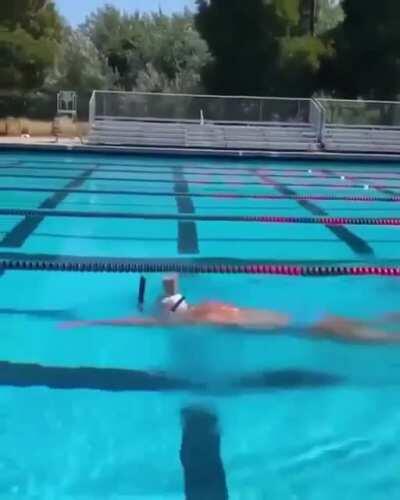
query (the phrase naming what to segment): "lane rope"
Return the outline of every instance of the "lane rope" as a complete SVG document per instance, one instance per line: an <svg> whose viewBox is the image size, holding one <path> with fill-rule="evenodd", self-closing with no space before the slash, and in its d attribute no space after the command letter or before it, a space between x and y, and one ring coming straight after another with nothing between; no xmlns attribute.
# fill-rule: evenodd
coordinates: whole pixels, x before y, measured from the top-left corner
<svg viewBox="0 0 400 500"><path fill-rule="evenodd" d="M212 172L227 172L231 174L235 172L240 172L245 173L249 171L243 167L235 166L231 163L227 167L208 164L194 164L185 162L182 166L185 169L191 169L196 170L201 173L208 169ZM268 161L262 165L254 168L268 172L285 173L297 173L308 174L317 172L320 168L313 168L313 162L308 162L308 167L294 168L287 168L268 166L276 163L273 161ZM361 169L346 165L340 165L339 175L353 174L364 175L368 174L375 175L385 174L390 175L399 175L396 169L388 170L379 168L379 170L369 170L370 167L365 166ZM103 167L112 168L116 167L137 168L144 168L150 172L154 169L161 168L166 171L171 168L171 164L167 164L163 163L150 165L145 163L112 163L106 162L101 164ZM49 160L41 159L39 164L56 165L74 166L81 165L82 170L92 166L97 162L86 162L72 161L65 162L58 160ZM24 160L20 160L12 162L0 160L0 166L5 167L29 166L36 162Z"/></svg>
<svg viewBox="0 0 400 500"><path fill-rule="evenodd" d="M311 200L320 201L342 201L365 202L400 202L400 196L379 197L369 196L347 196L325 195L274 195L259 195L257 194L245 195L233 193L216 193L212 195L204 195L220 198L242 198L255 199L284 200L307 201ZM191 196L196 196L195 194L191 193Z"/></svg>
<svg viewBox="0 0 400 500"><path fill-rule="evenodd" d="M196 274L246 274L314 277L323 276L377 276L400 277L400 267L390 266L318 266L251 264L206 264L184 263L134 263L118 262L114 263L101 261L72 261L64 260L55 261L37 260L1 259L0 264L0 271L47 271L93 273L171 273L169 272Z"/></svg>
<svg viewBox="0 0 400 500"><path fill-rule="evenodd" d="M313 170L311 174L306 171L300 171L280 170L282 171L266 170L265 167L260 172L271 177L309 179L313 177L322 177L328 179L337 179L343 176L349 179L352 178L344 172L333 173L322 175L323 173L318 170ZM213 175L221 177L226 177L251 178L257 175L257 170L244 172L239 170L237 172L233 171L221 172L217 169L207 172L200 168L196 170L182 167L186 175L192 175L202 177L209 177ZM54 166L50 167L36 166L31 165L27 166L20 165L8 166L0 165L0 172L15 169L33 171L64 171L68 172L73 171L82 171L84 167L64 165L66 166ZM154 169L118 168L109 168L100 166L96 170L100 173L117 173L140 174L162 174L170 175L170 172L165 168L161 170ZM387 181L400 181L399 174L393 173L393 177L375 174L367 177L365 173L362 175L353 176L354 179L362 181L378 180Z"/></svg>
<svg viewBox="0 0 400 500"><path fill-rule="evenodd" d="M224 193L226 192L216 193L195 193L191 192L190 197L212 198L241 199L274 200L295 200L338 201L369 202L400 202L400 196L389 196L385 197L381 196L348 196L326 195L276 195L254 194ZM88 189L49 188L12 186L0 186L0 192L61 192L96 195L100 194L109 195L157 196L164 197L171 197L180 196L187 197L188 193L184 192L154 191L116 190Z"/></svg>
<svg viewBox="0 0 400 500"><path fill-rule="evenodd" d="M207 215L185 214L162 214L119 212L79 211L44 209L22 209L4 208L0 210L0 216L13 216L34 218L53 217L80 218L107 218L137 220L177 220L186 221L253 222L283 224L321 224L330 226L343 225L396 226L400 226L400 218L375 218L367 217L363 218L357 217L332 217L328 216L314 217L278 216L252 215Z"/></svg>
<svg viewBox="0 0 400 500"><path fill-rule="evenodd" d="M176 181L169 179L162 179L156 178L152 179L118 177L97 177L93 176L90 180L95 181L122 182L147 183L173 184ZM366 184L356 184L349 186L342 183L314 183L285 183L286 186L291 187L324 188L331 188L352 189L356 188L363 189ZM73 180L74 178L70 176L52 175L26 174L6 174L0 173L0 178L42 179L43 181L47 179L57 180ZM189 180L189 184L208 185L226 185L227 181L223 182L206 180ZM240 186L260 186L261 183L257 181L253 182L230 180L229 184ZM400 189L400 185L375 185L374 188L381 188Z"/></svg>

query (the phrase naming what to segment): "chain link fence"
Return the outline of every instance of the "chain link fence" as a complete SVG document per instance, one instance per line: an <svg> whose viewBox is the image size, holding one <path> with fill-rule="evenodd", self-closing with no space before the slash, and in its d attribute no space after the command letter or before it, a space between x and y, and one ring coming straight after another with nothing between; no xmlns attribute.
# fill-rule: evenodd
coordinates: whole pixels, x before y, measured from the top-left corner
<svg viewBox="0 0 400 500"><path fill-rule="evenodd" d="M372 101L350 100L322 99L318 99L325 112L325 124L328 126L346 126L369 127L400 127L400 102L392 101Z"/></svg>
<svg viewBox="0 0 400 500"><path fill-rule="evenodd" d="M56 117L57 111L57 92L47 93L43 92L34 94L26 94L24 95L13 93L0 92L0 119L13 118L24 118L32 120L37 120L52 121ZM88 121L89 117L89 102L91 93L87 92L85 93L78 93L78 102L77 100L78 110L77 117L79 121Z"/></svg>
<svg viewBox="0 0 400 500"><path fill-rule="evenodd" d="M123 120L201 122L254 124L267 123L291 123L306 124L310 122L310 113L311 99L305 99L219 96L198 95L119 92L96 91L92 97L92 119L110 119Z"/></svg>

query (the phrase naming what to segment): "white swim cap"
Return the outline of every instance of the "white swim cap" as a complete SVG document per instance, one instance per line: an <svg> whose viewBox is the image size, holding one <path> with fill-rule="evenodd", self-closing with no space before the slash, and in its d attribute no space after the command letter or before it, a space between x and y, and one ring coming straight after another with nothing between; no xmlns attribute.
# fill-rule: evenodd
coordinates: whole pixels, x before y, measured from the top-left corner
<svg viewBox="0 0 400 500"><path fill-rule="evenodd" d="M161 303L168 311L173 312L181 312L186 311L190 308L186 300L182 294L176 294L174 295L168 296L163 299L162 299Z"/></svg>

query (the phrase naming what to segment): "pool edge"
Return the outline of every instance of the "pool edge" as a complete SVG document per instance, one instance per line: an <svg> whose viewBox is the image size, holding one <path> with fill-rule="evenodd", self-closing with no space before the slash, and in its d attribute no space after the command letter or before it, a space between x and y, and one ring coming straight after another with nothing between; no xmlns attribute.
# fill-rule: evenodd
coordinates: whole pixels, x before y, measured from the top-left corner
<svg viewBox="0 0 400 500"><path fill-rule="evenodd" d="M104 154L135 155L156 155L172 157L180 156L187 157L206 157L239 159L268 159L291 160L328 161L363 161L400 162L400 154L394 153L361 153L339 152L307 151L273 151L218 149L180 148L148 147L132 147L79 144L25 144L8 142L0 145L0 152L9 151L32 151L55 152L97 153Z"/></svg>

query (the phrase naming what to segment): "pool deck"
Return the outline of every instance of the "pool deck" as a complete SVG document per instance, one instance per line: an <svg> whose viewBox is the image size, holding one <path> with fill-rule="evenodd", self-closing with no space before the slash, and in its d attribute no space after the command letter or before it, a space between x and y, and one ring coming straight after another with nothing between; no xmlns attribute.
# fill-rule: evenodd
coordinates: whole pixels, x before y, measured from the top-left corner
<svg viewBox="0 0 400 500"><path fill-rule="evenodd" d="M207 156L243 159L244 158L263 159L261 158L292 160L361 161L400 162L400 154L361 153L311 151L306 152L286 151L228 150L196 148L150 147L131 146L133 147L119 146L96 145L88 144L84 138L81 142L80 137L70 138L60 138L56 140L55 136L43 137L33 137L29 138L0 136L0 152L4 150L53 151L67 151L118 154L140 154L202 157Z"/></svg>

